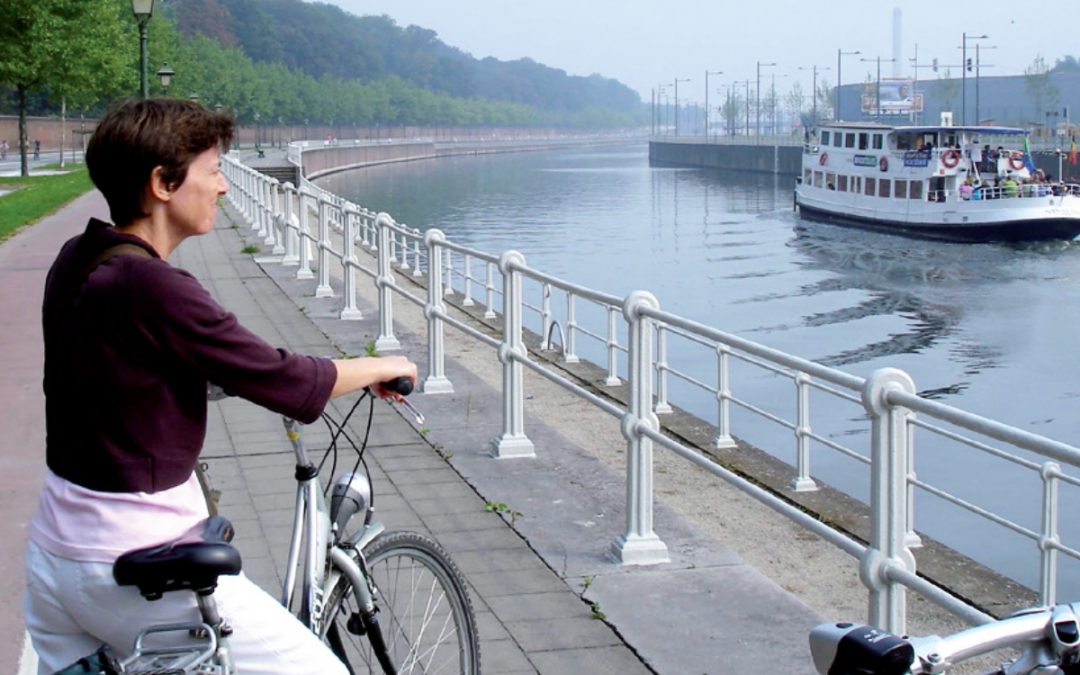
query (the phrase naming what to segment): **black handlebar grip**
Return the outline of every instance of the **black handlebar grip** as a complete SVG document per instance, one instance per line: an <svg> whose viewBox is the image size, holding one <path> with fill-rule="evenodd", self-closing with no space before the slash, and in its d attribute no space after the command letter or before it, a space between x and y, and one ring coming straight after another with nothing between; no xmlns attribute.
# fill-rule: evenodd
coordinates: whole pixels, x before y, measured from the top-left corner
<svg viewBox="0 0 1080 675"><path fill-rule="evenodd" d="M397 393L403 396L407 396L412 392L414 387L413 382L410 378L403 376L381 384L383 388Z"/></svg>

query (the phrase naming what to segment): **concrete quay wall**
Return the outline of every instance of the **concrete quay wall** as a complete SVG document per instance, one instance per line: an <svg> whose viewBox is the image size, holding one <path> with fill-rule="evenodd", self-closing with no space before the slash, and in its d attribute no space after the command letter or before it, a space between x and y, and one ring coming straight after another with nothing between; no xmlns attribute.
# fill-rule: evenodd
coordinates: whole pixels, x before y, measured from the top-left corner
<svg viewBox="0 0 1080 675"><path fill-rule="evenodd" d="M789 175L795 176L800 173L802 146L784 145L741 145L725 143L695 142L660 140L649 140L649 162L656 165L685 166Z"/></svg>
<svg viewBox="0 0 1080 675"><path fill-rule="evenodd" d="M389 163L446 157L550 150L564 148L589 147L635 143L642 139L630 136L598 137L530 138L487 140L468 139L455 141L408 141L367 144L351 143L347 141L320 147L306 148L302 155L302 171L304 176L310 180L343 171Z"/></svg>

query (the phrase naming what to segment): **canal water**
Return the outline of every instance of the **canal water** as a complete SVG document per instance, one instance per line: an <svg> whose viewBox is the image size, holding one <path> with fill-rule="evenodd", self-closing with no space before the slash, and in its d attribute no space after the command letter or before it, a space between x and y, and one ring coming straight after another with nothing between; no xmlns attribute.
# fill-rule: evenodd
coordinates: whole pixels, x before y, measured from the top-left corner
<svg viewBox="0 0 1080 675"><path fill-rule="evenodd" d="M919 241L801 221L792 210L793 177L649 166L645 144L610 149L495 155L405 163L339 174L320 180L322 187L421 230L438 226L454 241L495 255L512 248L522 252L530 266L566 280L620 296L638 288L654 292L662 307L752 341L863 376L888 365L908 371L922 395L1067 443L1080 444L1080 360L1073 355L1080 342L1080 244L1068 242L1024 246L952 244ZM916 467L920 478L1038 530L1042 511L1038 474L951 443L940 443L922 431L917 434ZM1034 588L1038 583L1038 551L1033 541L978 519L920 490L916 527ZM815 432L864 456L869 436L860 407L815 393L811 411ZM738 365L732 371L731 392L770 412L793 420L794 391L790 381ZM866 501L868 493L865 466L817 443L812 459L814 475ZM793 432L737 407L733 413L733 433L794 463ZM715 386L715 357L704 349L672 341L671 365ZM673 379L671 400L707 419L715 420L715 398L695 386ZM1062 485L1061 527L1065 544L1080 549L1080 525L1070 519L1080 505L1080 490ZM1060 599L1080 599L1080 566L1063 557ZM585 345L578 351L598 363L605 363L601 345ZM603 332L602 316L590 329Z"/></svg>

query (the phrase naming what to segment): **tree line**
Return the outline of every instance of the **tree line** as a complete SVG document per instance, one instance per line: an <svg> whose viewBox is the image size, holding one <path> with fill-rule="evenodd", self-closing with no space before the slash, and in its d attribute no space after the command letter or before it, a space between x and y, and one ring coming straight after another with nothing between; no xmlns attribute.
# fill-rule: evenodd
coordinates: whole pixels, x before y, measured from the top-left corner
<svg viewBox="0 0 1080 675"><path fill-rule="evenodd" d="M383 125L613 128L647 124L648 112L635 93L619 83L598 76L575 78L527 59L510 63L489 59L479 61L437 40L433 32L413 26L399 29L389 17L354 17L331 5L302 3L297 0L179 0L166 4L159 1L149 25L149 75L151 95L196 96L203 104L232 112L242 124ZM139 39L129 0L35 0L31 2L0 2L0 112L20 114L20 147L25 147L25 115L54 114L75 110L96 115L118 100L139 95ZM154 72L166 64L175 74L167 90Z"/></svg>

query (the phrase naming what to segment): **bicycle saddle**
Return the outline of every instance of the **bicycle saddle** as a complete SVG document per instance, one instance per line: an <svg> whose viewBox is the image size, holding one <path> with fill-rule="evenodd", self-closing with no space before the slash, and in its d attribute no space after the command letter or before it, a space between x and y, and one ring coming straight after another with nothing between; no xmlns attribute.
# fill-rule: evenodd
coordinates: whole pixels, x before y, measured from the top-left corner
<svg viewBox="0 0 1080 675"><path fill-rule="evenodd" d="M240 553L230 543L234 533L231 523L222 516L211 516L174 540L161 544L124 553L114 562L113 577L120 586L137 586L141 594L149 600L160 599L163 593L179 590L192 590L201 594L209 594L215 589L219 575L237 575L241 569Z"/></svg>

